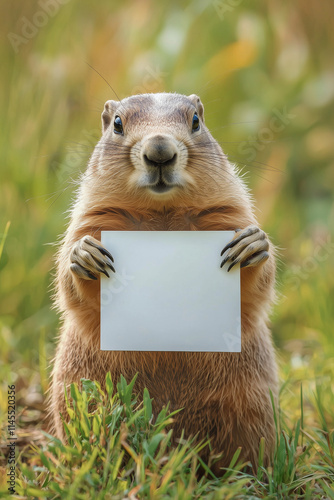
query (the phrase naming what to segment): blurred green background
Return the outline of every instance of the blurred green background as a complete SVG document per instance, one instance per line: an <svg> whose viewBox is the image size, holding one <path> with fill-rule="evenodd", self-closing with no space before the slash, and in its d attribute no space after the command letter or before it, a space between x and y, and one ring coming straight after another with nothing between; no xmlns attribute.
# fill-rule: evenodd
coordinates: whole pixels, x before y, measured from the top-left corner
<svg viewBox="0 0 334 500"><path fill-rule="evenodd" d="M56 313L50 308L54 244L66 228L66 213L70 206L79 173L83 171L100 133L100 116L105 100L137 93L166 91L200 95L205 107L206 123L232 161L238 164L253 192L258 220L279 249L278 276L278 302L273 311L273 333L280 359L282 381L303 382L311 387L316 379L329 387L333 380L334 340L333 336L334 258L334 223L333 196L334 174L334 57L333 2L329 0L304 2L227 0L215 1L130 1L42 0L3 4L0 22L3 35L1 46L2 76L1 107L1 160L0 233L4 233L8 220L10 225L0 262L1 297L0 304L1 347L0 352L0 378L4 391L8 383L15 382L24 399L32 393L43 395L48 387L47 373L54 351L58 325ZM0 405L5 408L4 393ZM284 404L290 404L288 395Z"/></svg>

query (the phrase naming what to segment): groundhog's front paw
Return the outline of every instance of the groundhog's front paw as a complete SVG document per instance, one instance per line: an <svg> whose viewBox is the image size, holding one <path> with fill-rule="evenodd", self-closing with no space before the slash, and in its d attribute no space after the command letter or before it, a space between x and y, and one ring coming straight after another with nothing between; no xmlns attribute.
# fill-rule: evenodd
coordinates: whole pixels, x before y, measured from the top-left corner
<svg viewBox="0 0 334 500"><path fill-rule="evenodd" d="M225 263L230 262L227 271L230 271L234 265L241 262L241 268L259 265L269 258L269 242L266 235L262 230L252 224L243 230L238 229L234 238L230 243L225 246L221 253L224 258L223 259L220 267L224 267Z"/></svg>
<svg viewBox="0 0 334 500"><path fill-rule="evenodd" d="M86 235L82 238L74 245L70 255L70 259L71 263L70 268L72 272L82 279L91 280L97 280L98 273L102 273L109 277L107 270L108 268L115 272L115 270L112 264L114 260L111 254L102 246L100 242L91 236Z"/></svg>

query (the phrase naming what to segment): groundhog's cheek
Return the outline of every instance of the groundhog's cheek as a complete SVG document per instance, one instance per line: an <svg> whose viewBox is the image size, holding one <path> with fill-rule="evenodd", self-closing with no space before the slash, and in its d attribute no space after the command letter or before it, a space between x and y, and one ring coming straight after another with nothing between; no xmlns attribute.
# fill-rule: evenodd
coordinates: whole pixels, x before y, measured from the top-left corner
<svg viewBox="0 0 334 500"><path fill-rule="evenodd" d="M196 179L196 175L195 177L192 172L186 168L182 168L182 169L178 175L181 177L182 181L182 185L185 187L192 187L196 188L199 184L198 183L198 179Z"/></svg>

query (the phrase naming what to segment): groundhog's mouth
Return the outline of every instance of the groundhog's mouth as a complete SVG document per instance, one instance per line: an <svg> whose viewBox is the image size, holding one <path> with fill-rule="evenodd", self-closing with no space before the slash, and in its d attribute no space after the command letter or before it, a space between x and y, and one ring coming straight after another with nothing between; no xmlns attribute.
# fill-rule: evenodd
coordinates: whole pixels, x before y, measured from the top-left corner
<svg viewBox="0 0 334 500"><path fill-rule="evenodd" d="M149 186L152 191L156 193L165 193L173 189L174 185L167 185L162 179L158 179L160 180L154 185Z"/></svg>

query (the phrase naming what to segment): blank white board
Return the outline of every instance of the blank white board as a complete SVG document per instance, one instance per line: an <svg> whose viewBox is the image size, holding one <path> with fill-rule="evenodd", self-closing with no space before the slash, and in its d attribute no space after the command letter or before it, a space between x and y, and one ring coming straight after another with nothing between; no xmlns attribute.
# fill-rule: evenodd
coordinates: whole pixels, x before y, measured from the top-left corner
<svg viewBox="0 0 334 500"><path fill-rule="evenodd" d="M101 350L126 351L174 351L241 352L240 289L240 268L237 264L228 274L226 265L221 269L221 250L233 237L233 231L102 231L101 236L102 243L114 257L116 273L110 272L110 279L102 275L101 282Z"/></svg>

